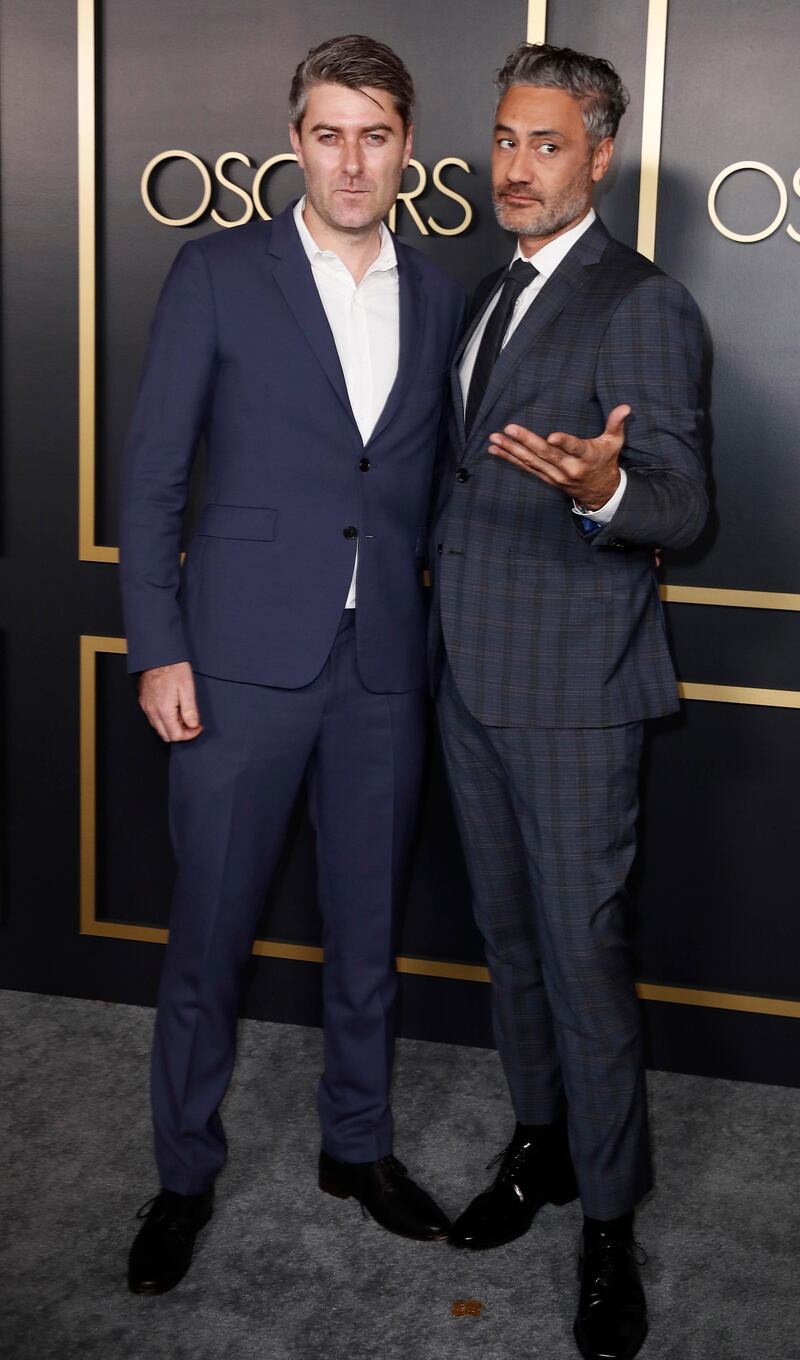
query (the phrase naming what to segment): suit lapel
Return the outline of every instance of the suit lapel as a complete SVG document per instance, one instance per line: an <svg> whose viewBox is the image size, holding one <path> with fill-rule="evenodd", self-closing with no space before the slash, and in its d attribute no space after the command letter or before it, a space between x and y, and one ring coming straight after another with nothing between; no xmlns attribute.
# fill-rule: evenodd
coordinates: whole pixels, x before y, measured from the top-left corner
<svg viewBox="0 0 800 1360"><path fill-rule="evenodd" d="M486 279L476 290L466 327L453 360L454 367L458 367L463 357L464 352L476 329L483 315L486 306L491 298L501 285L507 271L507 265Z"/></svg>
<svg viewBox="0 0 800 1360"><path fill-rule="evenodd" d="M369 438L368 444L378 437L399 411L410 389L418 367L421 352L426 310L426 297L411 254L401 243L395 240L399 283L399 352L397 373L383 409Z"/></svg>
<svg viewBox="0 0 800 1360"><path fill-rule="evenodd" d="M463 443L465 434L465 414L459 370L464 353L481 319L490 299L500 286L508 267L503 268L487 278L476 290L470 316L464 332L453 359L450 372L451 394L453 409L456 415L458 429Z"/></svg>
<svg viewBox="0 0 800 1360"><path fill-rule="evenodd" d="M502 350L491 374L480 408L476 415L471 437L485 438L480 432L485 425L492 409L506 387L511 376L521 361L543 337L551 324L580 289L584 287L591 276L591 267L598 262L611 238L598 218L578 240L561 263L549 277L527 311L511 338Z"/></svg>
<svg viewBox="0 0 800 1360"><path fill-rule="evenodd" d="M293 207L289 207L272 222L268 251L277 259L272 274L308 343L350 418L355 423L335 342L319 295L310 264L298 235L293 218ZM401 408L418 366L426 308L426 298L412 257L399 242L395 241L398 264L399 292L399 350L397 374L382 411L368 442L374 440Z"/></svg>
<svg viewBox="0 0 800 1360"><path fill-rule="evenodd" d="M272 277L280 289L306 340L349 416L355 423L347 392L346 384L333 337L314 279L310 263L299 238L293 218L293 208L289 207L273 221L268 246L269 253L278 259L272 270Z"/></svg>

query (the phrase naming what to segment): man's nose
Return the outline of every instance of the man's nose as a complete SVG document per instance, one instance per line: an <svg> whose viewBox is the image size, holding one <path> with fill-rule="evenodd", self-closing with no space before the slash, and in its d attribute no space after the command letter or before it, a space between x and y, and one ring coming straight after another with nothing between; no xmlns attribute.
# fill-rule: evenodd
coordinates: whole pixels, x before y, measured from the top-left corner
<svg viewBox="0 0 800 1360"><path fill-rule="evenodd" d="M358 139L345 143L343 148L342 167L345 173L349 176L355 178L363 171L363 149Z"/></svg>
<svg viewBox="0 0 800 1360"><path fill-rule="evenodd" d="M533 177L533 170L531 156L527 149L522 146L518 146L508 165L507 178L513 182L522 182L529 183Z"/></svg>

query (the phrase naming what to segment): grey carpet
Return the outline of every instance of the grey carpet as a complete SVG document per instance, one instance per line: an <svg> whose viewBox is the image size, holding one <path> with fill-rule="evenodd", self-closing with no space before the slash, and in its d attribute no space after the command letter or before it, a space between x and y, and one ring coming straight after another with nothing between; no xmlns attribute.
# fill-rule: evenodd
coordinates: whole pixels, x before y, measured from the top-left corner
<svg viewBox="0 0 800 1360"><path fill-rule="evenodd" d="M65 1360L77 1356L119 1360L395 1360L458 1360L479 1355L487 1360L575 1360L571 1331L579 1207L543 1210L528 1236L498 1251L474 1255L397 1240L362 1218L356 1205L323 1196L315 1186L317 1135L313 1096L322 1051L319 1032L274 1024L242 1023L239 1064L224 1113L231 1146L214 1219L202 1235L192 1271L174 1292L160 1299L138 1299L125 1292L125 1263L136 1207L155 1190L147 1109L147 1060L153 1012L138 1008L6 992L0 994L4 1058L0 1139L5 1166L0 1244L0 1353L8 1360ZM651 1255L645 1273L652 1313L646 1360L794 1360L799 1355L800 1091L656 1073L649 1078L659 1187L638 1215L638 1235ZM511 1116L497 1056L489 1051L405 1041L399 1043L395 1095L398 1154L453 1214L487 1179L483 1165L508 1137ZM452 1317L453 1301L474 1298L485 1304L481 1317Z"/></svg>

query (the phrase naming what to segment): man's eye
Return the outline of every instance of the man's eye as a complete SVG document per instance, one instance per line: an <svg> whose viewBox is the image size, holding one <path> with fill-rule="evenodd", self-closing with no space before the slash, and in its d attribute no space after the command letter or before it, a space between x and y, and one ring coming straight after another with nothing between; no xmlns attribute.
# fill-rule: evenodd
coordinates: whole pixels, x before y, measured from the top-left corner
<svg viewBox="0 0 800 1360"><path fill-rule="evenodd" d="M335 140L335 133L324 133L319 136L319 141L324 144L332 144Z"/></svg>
<svg viewBox="0 0 800 1360"><path fill-rule="evenodd" d="M368 142L373 145L383 145L385 141L385 137L381 134L375 133L373 134L369 134L367 138Z"/></svg>
<svg viewBox="0 0 800 1360"><path fill-rule="evenodd" d="M501 148L507 150L513 148L514 144L512 138L499 138L497 145Z"/></svg>
<svg viewBox="0 0 800 1360"><path fill-rule="evenodd" d="M539 150L548 156L556 152L557 148L554 144L550 143L540 144Z"/></svg>

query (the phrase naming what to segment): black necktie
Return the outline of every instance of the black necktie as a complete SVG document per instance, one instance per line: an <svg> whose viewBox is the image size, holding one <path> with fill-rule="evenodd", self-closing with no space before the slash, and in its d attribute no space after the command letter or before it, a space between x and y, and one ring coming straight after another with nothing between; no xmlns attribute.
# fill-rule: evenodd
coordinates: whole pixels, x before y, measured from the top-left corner
<svg viewBox="0 0 800 1360"><path fill-rule="evenodd" d="M523 289L531 283L538 273L533 265L520 259L512 264L506 276L497 302L487 322L480 344L471 376L466 405L465 427L468 435L480 407L490 376L501 350L503 341L516 301Z"/></svg>

